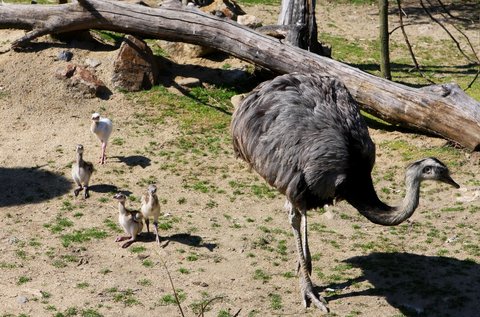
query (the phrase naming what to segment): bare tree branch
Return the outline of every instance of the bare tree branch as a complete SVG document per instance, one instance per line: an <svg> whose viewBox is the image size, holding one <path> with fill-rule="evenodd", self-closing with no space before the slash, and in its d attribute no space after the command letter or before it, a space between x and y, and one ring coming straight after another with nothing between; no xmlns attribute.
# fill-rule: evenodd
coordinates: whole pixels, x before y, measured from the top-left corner
<svg viewBox="0 0 480 317"><path fill-rule="evenodd" d="M433 84L435 84L435 82L434 82L427 77L425 75L420 68L420 67L416 58L404 27L403 20L403 13L402 15L403 10L401 4L401 0L397 0L398 9L399 13L399 19L400 27L411 57L414 64L415 68L424 79Z"/></svg>

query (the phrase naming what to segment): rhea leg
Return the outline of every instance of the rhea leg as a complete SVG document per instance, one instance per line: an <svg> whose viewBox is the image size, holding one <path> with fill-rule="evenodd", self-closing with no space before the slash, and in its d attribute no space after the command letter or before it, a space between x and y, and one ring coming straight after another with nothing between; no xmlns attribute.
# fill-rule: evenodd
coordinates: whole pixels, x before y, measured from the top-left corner
<svg viewBox="0 0 480 317"><path fill-rule="evenodd" d="M150 233L149 228L149 224L150 222L148 217L145 218L145 222L147 229L147 233Z"/></svg>
<svg viewBox="0 0 480 317"><path fill-rule="evenodd" d="M160 239L158 232L158 220L155 220L155 218L153 223L154 225L154 230L156 238L156 242L159 243L159 239ZM148 230L148 227L147 228Z"/></svg>
<svg viewBox="0 0 480 317"><path fill-rule="evenodd" d="M106 151L107 143L103 141L102 140L101 151L101 155L100 162L98 163L102 164L105 164L106 162Z"/></svg>
<svg viewBox="0 0 480 317"><path fill-rule="evenodd" d="M73 178L78 187L75 189L74 190L74 194L76 198L83 189L80 179L75 174L74 173Z"/></svg>
<svg viewBox="0 0 480 317"><path fill-rule="evenodd" d="M320 296L314 293L313 288L313 284L310 277L309 266L305 255L305 251L309 253L308 248L308 242L306 238L307 231L305 227L302 234L306 236L302 239L302 235L301 230L302 224L306 225L306 215L306 211L300 211L291 204L289 212L289 218L293 233L294 234L297 251L299 267L301 292L304 306L307 307L312 303L324 312L328 312L328 308L326 306L326 301ZM307 247L304 251L303 247L304 243ZM311 269L311 259L307 259L310 261L310 271Z"/></svg>
<svg viewBox="0 0 480 317"><path fill-rule="evenodd" d="M126 248L130 246L135 240L136 242L136 236L120 236L115 239L115 242L118 242L127 240L123 245L122 243L122 248Z"/></svg>

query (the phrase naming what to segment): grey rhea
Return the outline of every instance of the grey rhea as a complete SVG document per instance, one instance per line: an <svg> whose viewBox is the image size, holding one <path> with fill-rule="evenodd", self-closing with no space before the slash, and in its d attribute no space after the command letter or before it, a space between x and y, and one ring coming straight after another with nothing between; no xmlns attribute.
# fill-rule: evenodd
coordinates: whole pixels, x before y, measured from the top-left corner
<svg viewBox="0 0 480 317"><path fill-rule="evenodd" d="M297 250L301 290L304 307L308 306L312 303L323 311L328 312L325 299L314 292L313 285L310 277L312 269L311 260L307 236L307 210L323 206L339 200L345 200L371 221L377 224L390 226L399 224L411 216L419 203L420 183L424 180L435 180L459 187L450 176L448 168L436 158L426 158L412 163L407 169L405 178L406 196L398 207L390 207L378 198L373 185L371 174L375 159L375 145L371 139L365 122L360 113L357 105L346 88L339 80L314 74L295 74L281 76L261 84L243 100L233 114L231 126L234 150L237 156L244 160L271 185L286 196L290 223L294 234Z"/></svg>
<svg viewBox="0 0 480 317"><path fill-rule="evenodd" d="M78 144L75 149L76 155L76 159L72 166L72 177L78 187L73 191L76 198L80 192L80 191L84 190L84 197L85 199L89 197L89 182L94 170L93 164L84 160L83 159L84 148L82 144Z"/></svg>

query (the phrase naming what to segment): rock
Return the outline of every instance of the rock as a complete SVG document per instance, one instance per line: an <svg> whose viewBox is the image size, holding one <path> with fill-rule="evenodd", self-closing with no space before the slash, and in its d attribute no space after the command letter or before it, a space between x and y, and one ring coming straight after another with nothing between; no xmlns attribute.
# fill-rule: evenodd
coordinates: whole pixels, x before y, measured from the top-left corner
<svg viewBox="0 0 480 317"><path fill-rule="evenodd" d="M86 59L85 60L85 65L89 67L94 68L99 67L97 66L101 65L101 62L95 59L92 59L88 58Z"/></svg>
<svg viewBox="0 0 480 317"><path fill-rule="evenodd" d="M127 35L121 45L118 56L114 62L114 69L112 79L112 83L115 88L132 92L144 89L149 89L157 83L158 75L158 70L156 65L155 58L151 50L145 42L131 35Z"/></svg>
<svg viewBox="0 0 480 317"><path fill-rule="evenodd" d="M67 50L63 50L57 54L57 60L60 60L67 61L67 62L71 60L73 56L73 54L72 52Z"/></svg>
<svg viewBox="0 0 480 317"><path fill-rule="evenodd" d="M21 304L25 304L29 301L27 297L22 295L18 296L16 299L17 303Z"/></svg>
<svg viewBox="0 0 480 317"><path fill-rule="evenodd" d="M237 3L233 0L215 0L209 5L199 9L203 11L221 17L226 17L233 20L237 20L238 15L244 15L246 14Z"/></svg>
<svg viewBox="0 0 480 317"><path fill-rule="evenodd" d="M176 62L182 62L190 60L191 58L195 58L204 57L213 53L217 51L212 48L203 46L185 43L177 42L157 41L158 45Z"/></svg>
<svg viewBox="0 0 480 317"><path fill-rule="evenodd" d="M245 97L245 94L238 94L240 95L236 95L232 96L230 100L232 104L234 107L235 108L239 107L238 106Z"/></svg>
<svg viewBox="0 0 480 317"><path fill-rule="evenodd" d="M238 24L246 26L252 28L256 28L262 26L262 21L258 18L255 16L246 14L244 15L239 15L237 18L237 20Z"/></svg>
<svg viewBox="0 0 480 317"><path fill-rule="evenodd" d="M82 97L89 97L91 98L96 96L100 97L109 91L108 89L102 81L98 79L94 73L88 69L84 67L70 63L64 67L56 70L55 75L56 79L62 79L66 81L67 87L73 88L76 93L80 93Z"/></svg>
<svg viewBox="0 0 480 317"><path fill-rule="evenodd" d="M177 77L176 76L175 81L178 85L188 88L197 87L203 86L202 85L201 81L197 78L187 77Z"/></svg>

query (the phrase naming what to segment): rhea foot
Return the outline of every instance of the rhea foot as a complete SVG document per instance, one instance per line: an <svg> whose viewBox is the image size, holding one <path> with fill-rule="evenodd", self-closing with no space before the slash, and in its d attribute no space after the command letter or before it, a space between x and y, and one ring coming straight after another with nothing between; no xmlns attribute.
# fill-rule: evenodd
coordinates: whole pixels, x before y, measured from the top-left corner
<svg viewBox="0 0 480 317"><path fill-rule="evenodd" d="M307 284L302 278L301 281L301 292L303 304L305 308L309 307L312 303L319 309L323 312L328 313L329 311L328 307L325 305L327 305L327 301L320 295L315 293L312 286Z"/></svg>
<svg viewBox="0 0 480 317"><path fill-rule="evenodd" d="M83 187L81 186L79 187L74 190L74 194L76 198L83 189Z"/></svg>

